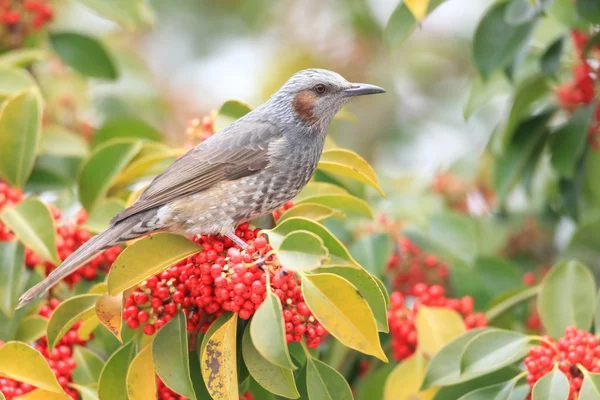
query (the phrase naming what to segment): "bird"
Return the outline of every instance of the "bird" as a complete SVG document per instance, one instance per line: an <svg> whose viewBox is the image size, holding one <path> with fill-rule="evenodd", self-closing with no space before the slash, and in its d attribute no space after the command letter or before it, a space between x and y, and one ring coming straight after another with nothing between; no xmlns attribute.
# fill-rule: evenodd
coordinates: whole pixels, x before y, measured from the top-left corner
<svg viewBox="0 0 600 400"><path fill-rule="evenodd" d="M192 237L198 234L218 234L229 238L243 250L248 245L234 233L239 224L272 212L296 196L309 181L314 173L322 153L329 124L341 107L354 97L386 92L376 85L349 82L338 73L323 69L308 69L297 72L267 101L187 152L153 179L147 188L134 203L112 219L108 228L92 238L67 258L42 281L29 289L20 298L17 308L21 308L46 292L58 282L106 249L155 232L170 232Z"/></svg>

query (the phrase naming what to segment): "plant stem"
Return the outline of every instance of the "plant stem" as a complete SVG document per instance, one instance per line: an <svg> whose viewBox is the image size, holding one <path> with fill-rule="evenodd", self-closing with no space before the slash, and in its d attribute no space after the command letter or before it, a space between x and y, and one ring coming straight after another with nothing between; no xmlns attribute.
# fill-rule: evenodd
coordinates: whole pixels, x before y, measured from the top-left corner
<svg viewBox="0 0 600 400"><path fill-rule="evenodd" d="M492 321L500 316L505 312L519 303L527 300L535 296L539 293L540 289L540 285L537 285L530 288L526 289L519 293L511 297L491 308L484 314L488 322Z"/></svg>

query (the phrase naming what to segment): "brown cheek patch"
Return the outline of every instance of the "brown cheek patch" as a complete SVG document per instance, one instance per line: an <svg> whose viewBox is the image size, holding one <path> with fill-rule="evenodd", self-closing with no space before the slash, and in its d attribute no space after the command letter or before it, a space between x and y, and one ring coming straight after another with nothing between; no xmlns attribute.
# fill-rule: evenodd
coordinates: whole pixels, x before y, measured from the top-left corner
<svg viewBox="0 0 600 400"><path fill-rule="evenodd" d="M308 122L316 123L317 119L313 113L313 109L316 99L316 95L309 90L305 90L300 92L295 95L292 101L292 106L300 118Z"/></svg>

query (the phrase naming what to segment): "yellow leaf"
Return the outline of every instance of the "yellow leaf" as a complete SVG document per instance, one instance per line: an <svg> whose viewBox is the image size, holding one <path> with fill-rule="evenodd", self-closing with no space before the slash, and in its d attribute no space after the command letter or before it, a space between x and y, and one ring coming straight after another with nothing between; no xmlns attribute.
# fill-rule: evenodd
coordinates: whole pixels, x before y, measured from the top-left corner
<svg viewBox="0 0 600 400"><path fill-rule="evenodd" d="M325 205L306 202L308 203L297 204L293 207L284 213L278 221L279 224L286 219L292 217L301 217L316 221L322 221L328 218L338 218L345 219L346 217L343 213Z"/></svg>
<svg viewBox="0 0 600 400"><path fill-rule="evenodd" d="M132 361L127 374L127 393L130 400L140 400L155 399L157 396L157 389L152 354L152 346L147 346L142 349Z"/></svg>
<svg viewBox="0 0 600 400"><path fill-rule="evenodd" d="M211 335L203 349L201 355L201 370L208 392L214 400L239 400L237 377L236 342L237 314L233 314L233 316Z"/></svg>
<svg viewBox="0 0 600 400"><path fill-rule="evenodd" d="M40 389L37 389L24 395L16 398L18 400L72 400L71 396L61 393L56 393Z"/></svg>
<svg viewBox="0 0 600 400"><path fill-rule="evenodd" d="M429 0L404 0L407 7L411 12L414 16L418 23L426 17L429 3Z"/></svg>
<svg viewBox="0 0 600 400"><path fill-rule="evenodd" d="M123 317L122 319L123 305L123 294L122 292L114 296L111 296L107 293L103 295L97 300L95 308L97 317L102 324L122 343L121 333Z"/></svg>
<svg viewBox="0 0 600 400"><path fill-rule="evenodd" d="M377 176L375 172L368 162L357 154L349 150L343 149L334 149L324 151L319 162L318 167L320 170L336 174L350 178L366 184L376 189L381 195L385 197L384 193L380 187Z"/></svg>
<svg viewBox="0 0 600 400"><path fill-rule="evenodd" d="M114 191L122 189L134 181L148 175L152 175L152 172L157 173L161 173L156 167L162 164L163 166L165 161L172 163L177 156L181 154L181 151L177 149L171 149L168 151L160 153L156 153L143 157L141 157L131 162L114 180L111 184L111 190Z"/></svg>
<svg viewBox="0 0 600 400"><path fill-rule="evenodd" d="M41 389L56 393L63 393L63 390L42 354L28 345L20 342L11 341L4 344L0 349L0 374L15 380L27 383Z"/></svg>
<svg viewBox="0 0 600 400"><path fill-rule="evenodd" d="M333 184L322 182L313 182L311 181L305 186L299 194L295 197L294 202L298 202L305 199L309 197L324 195L345 194L349 194L346 190L339 186Z"/></svg>
<svg viewBox="0 0 600 400"><path fill-rule="evenodd" d="M387 358L382 349L380 344L376 321L368 304L356 287L345 279L333 274L325 273L314 275L302 275L302 291L306 304L320 323L335 337L343 344L351 348L376 357L386 362Z"/></svg>
<svg viewBox="0 0 600 400"><path fill-rule="evenodd" d="M201 251L202 247L182 236L169 233L158 233L139 240L122 252L114 262L109 272L107 279L109 294L113 296L136 285L145 279L166 269L189 256Z"/></svg>
<svg viewBox="0 0 600 400"><path fill-rule="evenodd" d="M86 341L91 339L91 335L96 328L100 323L99 319L95 316L87 319L83 321L81 325L77 331L77 335L78 335L80 339Z"/></svg>
<svg viewBox="0 0 600 400"><path fill-rule="evenodd" d="M463 319L456 311L446 308L420 306L417 313L415 324L417 334L419 350L425 355L432 356L452 340L466 331Z"/></svg>
<svg viewBox="0 0 600 400"><path fill-rule="evenodd" d="M424 378L426 367L428 362L418 350L414 355L398 364L391 372L386 381L384 389L384 400L432 400L439 388L432 388L419 393L419 389Z"/></svg>
<svg viewBox="0 0 600 400"><path fill-rule="evenodd" d="M88 291L88 294L97 294L102 295L106 293L108 289L106 283L102 282L94 284Z"/></svg>

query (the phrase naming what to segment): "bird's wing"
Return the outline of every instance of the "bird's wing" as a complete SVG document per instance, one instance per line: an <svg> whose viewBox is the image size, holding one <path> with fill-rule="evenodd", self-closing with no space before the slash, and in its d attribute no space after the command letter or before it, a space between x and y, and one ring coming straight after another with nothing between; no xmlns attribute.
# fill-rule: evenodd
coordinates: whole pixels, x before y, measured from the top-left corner
<svg viewBox="0 0 600 400"><path fill-rule="evenodd" d="M112 225L133 215L168 203L191 194L203 191L222 181L237 179L257 173L269 165L269 144L276 141L282 137L281 131L273 125L267 122L262 122L239 120L235 124L216 134L185 154L155 178L134 204L115 217L111 220Z"/></svg>

